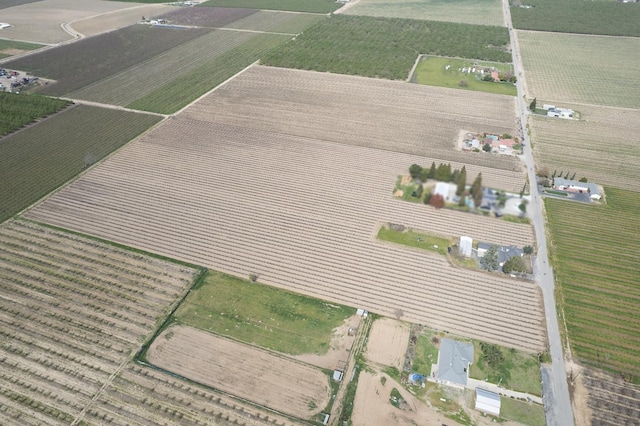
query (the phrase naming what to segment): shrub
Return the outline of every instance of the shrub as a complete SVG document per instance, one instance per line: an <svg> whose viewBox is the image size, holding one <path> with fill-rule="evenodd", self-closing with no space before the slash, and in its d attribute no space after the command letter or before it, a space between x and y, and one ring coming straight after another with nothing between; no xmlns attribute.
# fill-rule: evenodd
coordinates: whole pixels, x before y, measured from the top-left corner
<svg viewBox="0 0 640 426"><path fill-rule="evenodd" d="M445 201L441 194L435 194L430 197L429 204L437 209L444 207L445 203Z"/></svg>

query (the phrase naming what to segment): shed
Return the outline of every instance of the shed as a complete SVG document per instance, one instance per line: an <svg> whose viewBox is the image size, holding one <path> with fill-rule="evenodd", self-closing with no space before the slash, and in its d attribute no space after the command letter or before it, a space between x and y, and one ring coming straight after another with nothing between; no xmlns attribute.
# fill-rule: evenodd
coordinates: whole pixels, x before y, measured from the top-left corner
<svg viewBox="0 0 640 426"><path fill-rule="evenodd" d="M460 239L459 250L459 254L465 256L471 256L472 252L472 248L473 240L471 237L465 236L461 236Z"/></svg>
<svg viewBox="0 0 640 426"><path fill-rule="evenodd" d="M472 363L474 355L474 348L473 344L450 339L442 339L438 357L438 379L453 385L464 387L467 383L468 375L468 366Z"/></svg>
<svg viewBox="0 0 640 426"><path fill-rule="evenodd" d="M333 380L337 382L343 381L342 380L344 375L344 372L340 370L334 370L333 376Z"/></svg>
<svg viewBox="0 0 640 426"><path fill-rule="evenodd" d="M499 416L500 412L501 403L500 396L496 393L480 388L476 388L476 394L475 409L488 414Z"/></svg>

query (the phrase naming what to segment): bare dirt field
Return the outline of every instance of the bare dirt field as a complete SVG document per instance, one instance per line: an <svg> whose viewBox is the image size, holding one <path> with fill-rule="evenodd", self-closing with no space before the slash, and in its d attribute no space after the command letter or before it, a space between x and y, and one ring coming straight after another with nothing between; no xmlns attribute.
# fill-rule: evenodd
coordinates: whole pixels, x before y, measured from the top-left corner
<svg viewBox="0 0 640 426"><path fill-rule="evenodd" d="M175 326L166 330L155 339L147 354L147 359L154 365L195 381L232 394L278 411L303 419L311 418L323 410L329 402L331 395L328 376L320 370L272 352L224 338L191 327Z"/></svg>
<svg viewBox="0 0 640 426"><path fill-rule="evenodd" d="M369 361L386 366L394 367L401 371L403 366L409 340L410 328L408 323L393 320L389 318L382 318L375 321L369 335L366 349L365 356Z"/></svg>
<svg viewBox="0 0 640 426"><path fill-rule="evenodd" d="M359 377L352 417L353 426L388 425L405 425L440 426L449 420L436 410L428 407L391 378L383 373L371 373L367 371L362 371ZM396 388L407 402L407 406L402 409L394 407L390 401L390 395L393 388ZM384 386L381 381L384 376L386 380Z"/></svg>
<svg viewBox="0 0 640 426"><path fill-rule="evenodd" d="M392 198L393 181L412 163L431 164L430 158L286 134L306 129L312 120L281 123L281 133L215 123L228 111L208 99L217 96L218 90L204 100L213 105L207 109L197 104L149 133L27 213L26 216L189 261L241 277L256 273L260 281L316 297L420 323L434 328L537 352L546 345L537 285L451 266L443 256L377 243L370 237L380 222L397 223L441 235L465 235L499 244L533 245L532 227L467 213L434 209L429 206L405 202ZM483 181L506 182L512 172L467 165L468 175L483 172ZM355 77L333 76L338 80L356 78L363 87L370 87L369 80ZM237 84L235 93L226 95L241 98L245 90ZM250 119L238 116L240 122Z"/></svg>
<svg viewBox="0 0 640 426"><path fill-rule="evenodd" d="M2 31L3 38L49 44L55 44L74 39L74 37L62 28L61 24L117 10L140 6L136 3L128 3L112 1L88 0L43 0L2 10L2 21L9 23L13 26Z"/></svg>
<svg viewBox="0 0 640 426"><path fill-rule="evenodd" d="M111 11L87 18L84 18L71 22L70 25L75 31L85 36L91 36L114 30L140 22L143 16L149 19L168 12L177 8L163 4L147 4L143 5L139 5L125 9Z"/></svg>
<svg viewBox="0 0 640 426"><path fill-rule="evenodd" d="M588 406L591 412L591 424L601 426L628 426L637 425L640 417L640 386L627 383L618 375L614 375L591 368L585 366L581 379L588 393Z"/></svg>
<svg viewBox="0 0 640 426"><path fill-rule="evenodd" d="M551 170L576 172L576 179L585 176L591 182L640 191L640 180L638 176L640 157L636 136L640 133L640 110L586 105L569 105L567 106L581 112L581 120L565 120L534 116L530 122L533 142L535 146L534 154L538 164L547 165Z"/></svg>

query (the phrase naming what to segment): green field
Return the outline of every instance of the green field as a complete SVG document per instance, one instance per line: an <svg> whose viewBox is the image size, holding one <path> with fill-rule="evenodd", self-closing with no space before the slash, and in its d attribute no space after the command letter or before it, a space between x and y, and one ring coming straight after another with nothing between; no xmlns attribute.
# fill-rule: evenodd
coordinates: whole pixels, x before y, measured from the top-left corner
<svg viewBox="0 0 640 426"><path fill-rule="evenodd" d="M180 79L166 84L128 104L129 108L160 113L172 113L177 111L259 59L264 53L286 41L291 37L284 35L247 33L250 37L248 41L232 49L227 51L182 75Z"/></svg>
<svg viewBox="0 0 640 426"><path fill-rule="evenodd" d="M419 20L357 16L334 15L329 18L308 29L296 38L269 53L262 61L266 65L399 80L406 79L419 53L503 62L511 62L511 55L499 47L508 44L508 32L506 28Z"/></svg>
<svg viewBox="0 0 640 426"><path fill-rule="evenodd" d="M75 176L88 166L97 162L159 121L157 116L80 105L70 108L55 116L13 135L8 136L0 142L0 216L0 222L6 220L69 180Z"/></svg>
<svg viewBox="0 0 640 426"><path fill-rule="evenodd" d="M542 394L540 371L537 355L523 352L515 349L498 346L504 360L496 367L489 365L483 357L483 353L481 349L480 342L474 340L474 361L470 369L469 376L479 380L486 380L491 383L498 384L512 390L528 393L534 395L541 396Z"/></svg>
<svg viewBox="0 0 640 426"><path fill-rule="evenodd" d="M291 13L272 11L257 11L257 12L226 25L226 28L282 33L291 34L297 34L305 30L312 25L326 18L325 16L315 14L301 13Z"/></svg>
<svg viewBox="0 0 640 426"><path fill-rule="evenodd" d="M640 37L640 4L601 0L602 1L572 0L510 0L512 5L516 3L533 6L531 8L511 7L511 14L514 28L543 31L620 36Z"/></svg>
<svg viewBox="0 0 640 426"><path fill-rule="evenodd" d="M13 56L12 54L3 52L3 50L8 49L14 49L27 51L34 50L44 47L44 45L33 43L9 40L4 39L0 39L0 53L5 57ZM0 67L4 67L4 65L0 65Z"/></svg>
<svg viewBox="0 0 640 426"><path fill-rule="evenodd" d="M298 12L321 13L330 13L342 6L334 0L208 0L200 6L224 7L231 8L246 8L268 10L278 10Z"/></svg>
<svg viewBox="0 0 640 426"><path fill-rule="evenodd" d="M237 339L241 341L288 354L316 353L323 354L329 349L332 330L343 324L345 319L355 314L355 309L326 302L313 298L227 275L219 272L209 271L203 280L196 286L174 314L175 322Z"/></svg>
<svg viewBox="0 0 640 426"><path fill-rule="evenodd" d="M462 72L462 68L474 68L474 60L439 57L427 57L420 61L415 70L414 78L416 83L428 85L491 93L517 96L516 86L511 83L498 83L482 81L479 76L472 74ZM479 61L476 66L491 68L495 68L501 72L508 73L512 72L512 68L510 64ZM447 70L446 66L451 66Z"/></svg>
<svg viewBox="0 0 640 426"><path fill-rule="evenodd" d="M409 229L402 231L394 231L386 225L380 228L377 237L379 240L391 242L411 247L414 247L438 253L442 255L446 255L449 244L449 240L447 238L430 234L418 232Z"/></svg>
<svg viewBox="0 0 640 426"><path fill-rule="evenodd" d="M571 102L632 108L638 108L640 96L640 60L640 38L630 38L519 31L518 36L529 96L544 100L551 103L564 102Z"/></svg>
<svg viewBox="0 0 640 426"><path fill-rule="evenodd" d="M507 420L511 420L523 425L530 426L545 426L546 423L545 418L544 407L541 405L520 401L505 397L501 397L500 417Z"/></svg>
<svg viewBox="0 0 640 426"><path fill-rule="evenodd" d="M361 0L344 12L349 15L358 15L415 19L463 23L479 25L488 25L503 26L504 22L502 8L500 0L460 0L453 2L447 2L440 0L416 0L409 2L405 0Z"/></svg>
<svg viewBox="0 0 640 426"><path fill-rule="evenodd" d="M71 104L71 102L37 95L22 95L3 92L0 92L0 136L10 133L38 119L45 117L58 111Z"/></svg>
<svg viewBox="0 0 640 426"><path fill-rule="evenodd" d="M640 220L640 193L606 187L608 204L595 206L554 199L544 199L549 223L551 253L558 290L558 304L564 312L569 341L573 355L583 363L613 371L633 374L636 381L640 381L640 353L637 346L640 341L640 265L636 256L640 248L639 228Z"/></svg>
<svg viewBox="0 0 640 426"><path fill-rule="evenodd" d="M431 373L432 364L437 364L438 360L438 355L439 349L433 344L432 339L434 338L439 338L434 331L425 330L423 333L418 336L415 348L415 354L411 370L428 377Z"/></svg>

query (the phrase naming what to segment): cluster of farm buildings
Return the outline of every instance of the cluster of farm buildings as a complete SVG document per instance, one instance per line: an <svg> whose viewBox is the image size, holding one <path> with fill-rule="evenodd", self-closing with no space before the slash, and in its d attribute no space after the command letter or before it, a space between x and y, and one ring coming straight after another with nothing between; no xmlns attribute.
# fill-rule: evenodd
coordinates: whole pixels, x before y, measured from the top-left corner
<svg viewBox="0 0 640 426"><path fill-rule="evenodd" d="M506 137L490 134L481 134L467 133L464 139L463 151L468 151L479 152L484 151L497 154L512 155L518 151L519 141L511 137Z"/></svg>

